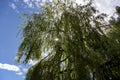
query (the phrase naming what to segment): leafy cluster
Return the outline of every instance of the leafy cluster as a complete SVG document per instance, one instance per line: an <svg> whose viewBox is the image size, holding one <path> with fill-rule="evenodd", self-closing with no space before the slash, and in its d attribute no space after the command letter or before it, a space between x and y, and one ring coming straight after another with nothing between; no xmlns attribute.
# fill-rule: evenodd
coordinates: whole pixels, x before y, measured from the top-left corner
<svg viewBox="0 0 120 80"><path fill-rule="evenodd" d="M98 16L98 12L92 5L92 1L89 1L87 4L83 5L78 5L71 1L72 0L68 0L62 1L63 0L59 0L53 2L46 5L42 8L42 12L39 14L34 14L30 16L25 27L24 27L22 31L23 33L23 41L20 46L18 52L17 59L19 62L23 55L25 59L23 62L28 63L30 59L34 60L38 60L38 63L33 66L29 69L27 74L26 76L26 80L89 80L93 79L102 80L109 80L110 76L112 78L120 77L119 72L116 71L119 70L115 66L114 64L118 61L115 59L119 54L120 56L120 43L119 25L120 21L119 17L118 20L112 19L109 26L105 22L104 17L107 15L103 14L99 14ZM104 30L109 28L109 29L108 33L104 32L106 31Z"/></svg>

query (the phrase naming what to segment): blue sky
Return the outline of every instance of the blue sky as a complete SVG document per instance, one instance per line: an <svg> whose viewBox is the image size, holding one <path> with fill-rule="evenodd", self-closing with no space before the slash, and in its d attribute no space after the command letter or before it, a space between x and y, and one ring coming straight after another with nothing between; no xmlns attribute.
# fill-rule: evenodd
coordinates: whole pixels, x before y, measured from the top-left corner
<svg viewBox="0 0 120 80"><path fill-rule="evenodd" d="M38 6L42 5L41 2L45 2L45 0L0 0L0 76L0 80L24 80L25 74L27 70L28 66L29 65L24 65L21 63L16 63L15 60L16 53L19 46L21 42L20 34L17 38L18 31L19 33L19 28L23 21L20 17L23 13L27 13L30 14L34 12L39 12ZM116 9L114 9L116 5L120 5L120 1L118 0L109 0L109 3L108 0L95 0L95 4L96 8L97 8L102 12L104 12L110 15L112 15L115 10ZM81 0L76 0L78 4ZM30 64L32 64L34 63L32 60Z"/></svg>
<svg viewBox="0 0 120 80"><path fill-rule="evenodd" d="M17 35L19 31L20 28L19 28L23 21L20 17L24 13L31 13L36 11L36 10L28 8L27 8L25 3L21 1L17 2L16 2L12 0L0 0L0 70L1 80L24 80L24 76L26 72L27 68L27 66L19 63L18 65L15 61L15 59L16 53L21 41L21 39L19 35L17 38ZM24 5L22 8L21 5L24 4Z"/></svg>
<svg viewBox="0 0 120 80"><path fill-rule="evenodd" d="M16 64L14 59L16 55L17 49L19 45L21 40L19 40L21 39L16 37L16 36L18 32L19 28L18 28L22 22L22 20L18 17L22 14L19 14L10 7L10 2L13 0L9 1L11 0L0 0L0 66L1 64L0 68L1 68L0 70L1 80L25 80L23 79L24 75L24 74L22 75L23 72L26 72L24 71L21 71L22 67L19 65L21 64ZM21 67L21 69L19 68Z"/></svg>

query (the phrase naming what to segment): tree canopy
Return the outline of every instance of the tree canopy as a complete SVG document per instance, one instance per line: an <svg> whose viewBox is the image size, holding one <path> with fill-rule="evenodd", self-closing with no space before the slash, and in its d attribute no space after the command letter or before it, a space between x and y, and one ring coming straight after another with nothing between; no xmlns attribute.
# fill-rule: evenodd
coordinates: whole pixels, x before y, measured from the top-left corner
<svg viewBox="0 0 120 80"><path fill-rule="evenodd" d="M30 59L39 61L38 62L38 63L32 66L28 71L26 76L26 80L96 80L109 80L110 78L113 80L117 80L120 75L120 65L119 66L116 64L120 64L118 59L120 59L118 56L120 55L120 36L119 31L120 16L118 18L117 20L114 18L111 19L109 24L108 25L104 19L108 15L101 13L92 6L92 0L91 0L87 3L83 5L79 5L74 2L75 1L69 0L58 0L50 3L46 3L46 5L42 7L42 9L40 13L39 14L27 15L26 24L23 28L22 32L23 36L23 41L18 49L17 60L19 62L23 56L24 60L25 58L24 63L28 63ZM117 7L117 12L119 16L120 12L119 7Z"/></svg>

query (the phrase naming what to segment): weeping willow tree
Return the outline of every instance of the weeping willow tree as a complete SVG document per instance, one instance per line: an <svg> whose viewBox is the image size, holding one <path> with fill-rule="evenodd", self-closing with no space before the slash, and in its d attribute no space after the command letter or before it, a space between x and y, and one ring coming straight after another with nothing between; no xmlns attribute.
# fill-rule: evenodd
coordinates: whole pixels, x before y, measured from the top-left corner
<svg viewBox="0 0 120 80"><path fill-rule="evenodd" d="M109 39L108 41L111 45L107 48L110 49L106 51L108 52L110 57L108 61L101 65L101 69L103 70L101 70L104 75L105 77L106 75L107 80L108 80L109 77L111 77L111 80L119 80L120 78L120 8L118 5L116 8L117 18L112 17L110 21L109 20L111 27L109 29L109 33L108 31L107 35Z"/></svg>
<svg viewBox="0 0 120 80"><path fill-rule="evenodd" d="M101 71L101 70L100 66L110 59L111 57L110 46L110 42L108 42L108 37L104 32L105 28L108 28L104 20L105 14L99 14L99 13L92 5L92 0L87 3L83 5L79 5L74 2L75 1L69 0L55 0L57 1L50 2L43 6L41 11L39 14L35 14L28 16L27 17L26 24L23 28L22 32L23 36L23 41L20 46L18 52L17 56L17 60L20 61L23 56L24 60L24 63L28 63L30 59L39 61L38 62L38 63L31 67L28 71L26 76L26 80L96 80L106 80L106 79Z"/></svg>

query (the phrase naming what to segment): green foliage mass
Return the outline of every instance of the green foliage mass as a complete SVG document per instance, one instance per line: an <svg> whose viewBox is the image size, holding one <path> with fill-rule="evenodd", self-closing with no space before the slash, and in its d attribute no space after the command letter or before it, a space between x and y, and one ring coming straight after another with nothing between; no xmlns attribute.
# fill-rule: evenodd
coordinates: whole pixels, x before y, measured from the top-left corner
<svg viewBox="0 0 120 80"><path fill-rule="evenodd" d="M27 22L22 31L23 35L23 41L20 46L18 52L17 57L17 61L19 62L23 55L24 61L24 63L28 63L30 59L39 61L38 62L38 63L33 66L29 69L27 74L26 76L26 80L96 80L109 80L110 77L115 78L120 77L120 69L119 71L120 66L116 68L114 64L119 63L118 61L120 53L120 33L119 26L120 21L120 17L119 16L117 20L113 18L110 22L110 25L107 24L104 19L106 16L106 14L99 14L97 10L92 6L92 1L89 1L87 4L83 5L78 5L73 2L74 1L68 0L63 1L61 0L57 0L59 1L54 1L50 3L48 3L42 8L42 12L38 14L34 14L29 16L27 15L28 19L27 17L26 23ZM108 32L106 34L106 28Z"/></svg>

